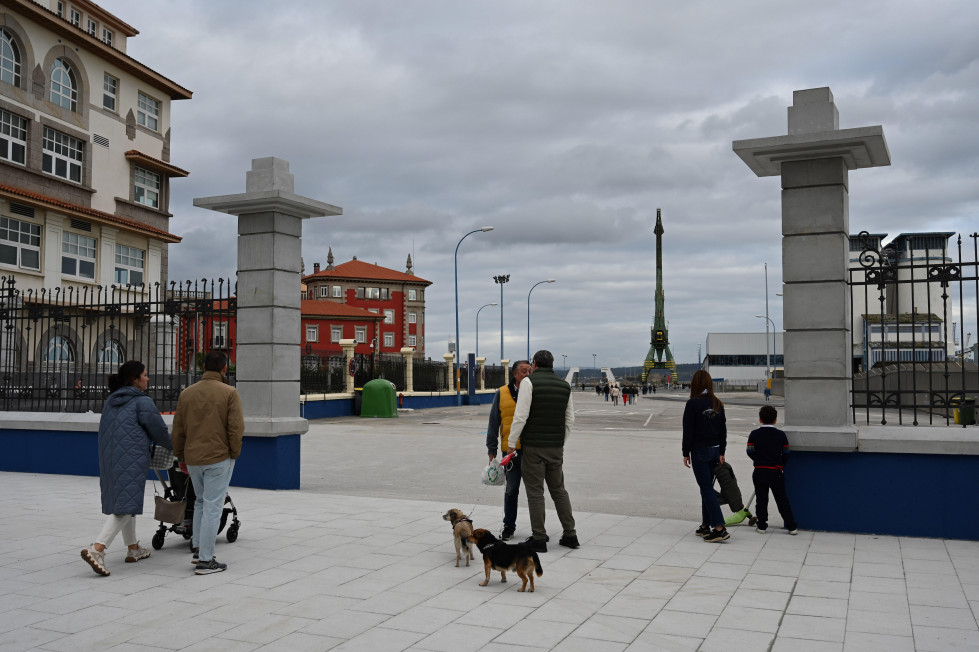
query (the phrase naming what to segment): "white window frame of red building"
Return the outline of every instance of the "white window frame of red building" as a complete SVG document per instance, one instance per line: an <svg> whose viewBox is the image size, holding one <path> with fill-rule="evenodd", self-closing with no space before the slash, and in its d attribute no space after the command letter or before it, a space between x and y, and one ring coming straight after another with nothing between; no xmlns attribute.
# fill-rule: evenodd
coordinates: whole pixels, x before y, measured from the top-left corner
<svg viewBox="0 0 979 652"><path fill-rule="evenodd" d="M331 326L331 342L338 343L343 337L343 326Z"/></svg>
<svg viewBox="0 0 979 652"><path fill-rule="evenodd" d="M319 289L319 297L322 298L327 298L328 296L328 286L320 286Z"/></svg>
<svg viewBox="0 0 979 652"><path fill-rule="evenodd" d="M389 348L394 346L394 333L383 333L383 339L384 343L383 346Z"/></svg>
<svg viewBox="0 0 979 652"><path fill-rule="evenodd" d="M309 342L318 342L318 326L314 325L306 324L306 340L309 344Z"/></svg>
<svg viewBox="0 0 979 652"><path fill-rule="evenodd" d="M214 321L212 324L212 337L211 348L216 349L224 349L229 348L228 333L228 321Z"/></svg>
<svg viewBox="0 0 979 652"><path fill-rule="evenodd" d="M365 326L355 326L355 343L366 343L366 338L367 330Z"/></svg>
<svg viewBox="0 0 979 652"><path fill-rule="evenodd" d="M337 285L332 287L332 294L333 298L342 298L342 290L341 286ZM323 296L326 296L325 291Z"/></svg>
<svg viewBox="0 0 979 652"><path fill-rule="evenodd" d="M417 323L417 313L412 311L408 313L408 322L409 324L413 324Z"/></svg>
<svg viewBox="0 0 979 652"><path fill-rule="evenodd" d="M408 346L416 346L417 344L417 339L416 335L409 335L408 338Z"/></svg>
<svg viewBox="0 0 979 652"><path fill-rule="evenodd" d="M384 317L385 315L384 324L395 324L395 311L392 309L384 309Z"/></svg>
<svg viewBox="0 0 979 652"><path fill-rule="evenodd" d="M408 290L408 300L412 301L417 300L417 290L413 288Z"/></svg>

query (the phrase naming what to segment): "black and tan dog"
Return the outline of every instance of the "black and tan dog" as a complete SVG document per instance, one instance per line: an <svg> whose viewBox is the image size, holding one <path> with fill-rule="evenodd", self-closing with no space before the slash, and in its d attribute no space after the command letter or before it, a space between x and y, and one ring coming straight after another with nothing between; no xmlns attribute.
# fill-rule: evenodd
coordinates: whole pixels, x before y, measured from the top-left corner
<svg viewBox="0 0 979 652"><path fill-rule="evenodd" d="M456 553L456 568L460 565L461 558L465 553L466 567L470 565L470 560L475 558L472 551L470 538L473 533L472 521L459 509L450 509L447 513L442 516L443 520L451 522L453 528L454 542Z"/></svg>
<svg viewBox="0 0 979 652"><path fill-rule="evenodd" d="M534 592L534 572L539 577L543 575L542 567L537 553L524 544L508 545L495 537L486 529L476 529L472 535L472 539L483 555L485 574L485 579L479 586L486 586L489 582L491 570L497 570L501 572L501 582L506 582L506 570L515 571L522 581L520 592L526 591L528 582L530 586L530 592Z"/></svg>

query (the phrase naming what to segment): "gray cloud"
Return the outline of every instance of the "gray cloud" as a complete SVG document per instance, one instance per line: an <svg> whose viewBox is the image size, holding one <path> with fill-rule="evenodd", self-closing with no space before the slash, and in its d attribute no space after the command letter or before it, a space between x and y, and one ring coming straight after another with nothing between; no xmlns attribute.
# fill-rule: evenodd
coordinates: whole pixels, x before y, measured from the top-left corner
<svg viewBox="0 0 979 652"><path fill-rule="evenodd" d="M778 179L757 179L731 151L732 140L784 134L793 90L829 85L834 90L842 128L883 124L894 165L851 173L850 229L896 233L919 230L976 231L979 124L974 119L979 92L979 12L966 0L913 3L832 1L805 5L757 0L735 3L689 2L671 6L634 0L465 3L430 0L411 2L267 1L139 3L105 0L102 4L142 32L129 43L129 54L194 91L194 100L173 103L173 162L192 174L173 183L171 229L185 240L170 249L171 276L202 277L234 273L236 228L234 218L193 208L192 198L241 192L252 157L277 156L290 161L298 193L342 206L345 215L306 222L303 254L308 270L332 247L339 262L357 257L399 270L412 252L417 275L435 282L428 294L428 354L439 357L455 330L453 252L462 234L487 224L496 230L469 237L459 249L460 326L464 351L475 347L475 309L500 297L492 275L511 273L504 295L506 354L512 358L526 350L527 290L540 279L557 278L532 294L532 349L547 346L576 364L640 364L648 348L655 284L653 224L657 208L663 208L666 310L675 356L690 362L709 331L761 331L765 301L763 264L768 262L770 310L781 328L780 201ZM487 308L480 316L480 352L499 356L499 313Z"/></svg>

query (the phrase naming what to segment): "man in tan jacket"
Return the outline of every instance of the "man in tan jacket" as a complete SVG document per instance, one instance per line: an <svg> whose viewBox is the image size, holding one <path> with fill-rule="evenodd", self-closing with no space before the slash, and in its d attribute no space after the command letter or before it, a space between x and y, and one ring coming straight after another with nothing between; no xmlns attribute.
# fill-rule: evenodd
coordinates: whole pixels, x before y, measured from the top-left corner
<svg viewBox="0 0 979 652"><path fill-rule="evenodd" d="M244 419L239 395L235 389L226 384L227 356L220 352L207 353L204 362L204 373L200 381L182 391L179 397L172 430L173 449L183 471L189 474L196 494L192 538L193 560L196 575L203 575L224 571L228 566L215 560L214 549L222 511L236 460L240 456L244 426Z"/></svg>

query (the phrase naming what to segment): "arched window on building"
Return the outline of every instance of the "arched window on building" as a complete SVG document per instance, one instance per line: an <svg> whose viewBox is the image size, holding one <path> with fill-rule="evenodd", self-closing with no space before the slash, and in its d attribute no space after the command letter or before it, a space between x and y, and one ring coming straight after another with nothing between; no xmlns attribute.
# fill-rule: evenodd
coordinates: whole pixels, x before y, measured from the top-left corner
<svg viewBox="0 0 979 652"><path fill-rule="evenodd" d="M20 86L21 76L21 57L16 43L11 35L5 29L0 29L0 81L6 82L16 86Z"/></svg>
<svg viewBox="0 0 979 652"><path fill-rule="evenodd" d="M123 353L122 348L119 342L112 339L107 339L101 346L97 355L97 362L100 371L109 370L115 371L123 360Z"/></svg>
<svg viewBox="0 0 979 652"><path fill-rule="evenodd" d="M44 353L43 361L47 363L74 363L76 358L74 348L69 339L61 335L54 335L49 341Z"/></svg>
<svg viewBox="0 0 979 652"><path fill-rule="evenodd" d="M67 61L61 58L56 58L52 67L50 75L51 82L50 101L72 111L77 111L78 86L75 74Z"/></svg>

